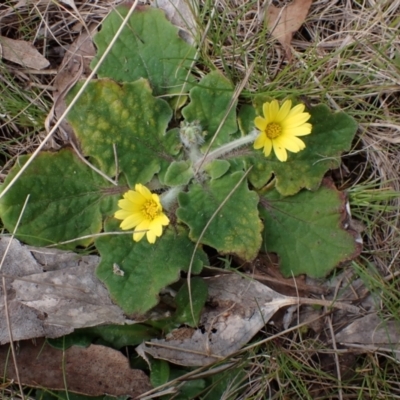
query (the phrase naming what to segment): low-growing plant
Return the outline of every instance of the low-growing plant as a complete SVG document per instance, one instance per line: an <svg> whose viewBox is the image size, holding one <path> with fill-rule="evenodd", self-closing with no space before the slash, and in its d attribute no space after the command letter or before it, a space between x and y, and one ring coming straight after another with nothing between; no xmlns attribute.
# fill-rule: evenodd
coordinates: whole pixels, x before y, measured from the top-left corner
<svg viewBox="0 0 400 400"><path fill-rule="evenodd" d="M10 188L10 183L31 156L20 156L1 188L3 193L0 203L0 215L6 228L13 232L26 197L30 196L16 235L26 243L37 246L55 245L68 249L94 244L102 258L96 273L109 289L111 296L127 314L144 314L157 304L160 290L179 279L181 270L196 276L208 262L208 248L220 255L233 255L244 261L253 261L260 251L278 253L282 273L286 276L304 274L315 277L323 277L339 264L355 257L361 248L351 231L344 228L346 195L335 188L333 181L325 177L327 171L340 167L342 153L349 150L357 128L355 120L342 112L333 113L323 104L308 108L294 96L275 99L266 91L253 96L252 104L234 100L234 84L216 69L200 75L192 73L197 49L180 39L177 28L168 22L160 10L143 8L133 14L102 64L98 67L98 78L90 82L67 116L80 151L92 165L85 163L73 149L65 148L57 152L41 152ZM98 51L91 67L96 66L129 11L124 5L111 13L94 39ZM202 301L196 309L200 310L206 299L206 286L196 279L191 290L198 290L196 297ZM70 103L82 85L78 83L67 96ZM182 318L180 322L190 321L193 312ZM182 307L188 301L182 293Z"/></svg>

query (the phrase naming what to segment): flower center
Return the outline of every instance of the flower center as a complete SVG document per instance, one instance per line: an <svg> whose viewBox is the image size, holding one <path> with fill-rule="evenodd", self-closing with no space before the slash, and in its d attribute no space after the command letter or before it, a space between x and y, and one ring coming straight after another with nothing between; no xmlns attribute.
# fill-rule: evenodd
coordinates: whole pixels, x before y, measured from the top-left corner
<svg viewBox="0 0 400 400"><path fill-rule="evenodd" d="M152 200L147 200L143 205L141 211L145 218L151 221L154 220L159 213L159 211L160 211L158 206L157 203Z"/></svg>
<svg viewBox="0 0 400 400"><path fill-rule="evenodd" d="M280 136L282 132L282 128L280 124L275 122L272 122L268 124L265 130L265 132L266 136L270 139L274 139L279 136Z"/></svg>

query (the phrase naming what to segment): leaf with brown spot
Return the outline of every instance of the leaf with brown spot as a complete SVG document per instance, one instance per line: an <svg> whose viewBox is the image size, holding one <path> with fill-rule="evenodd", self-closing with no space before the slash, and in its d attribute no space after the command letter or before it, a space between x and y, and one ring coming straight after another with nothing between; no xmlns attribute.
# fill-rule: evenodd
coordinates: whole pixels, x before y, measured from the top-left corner
<svg viewBox="0 0 400 400"><path fill-rule="evenodd" d="M272 4L268 7L266 14L266 22L272 36L276 38L281 43L285 50L287 59L291 61L292 55L290 45L293 35L302 25L307 15L312 2L312 0L295 0L291 3L283 8L278 8Z"/></svg>
<svg viewBox="0 0 400 400"><path fill-rule="evenodd" d="M73 346L64 352L51 347L42 340L37 340L35 345L30 341L21 341L19 347L16 358L21 384L34 387L43 387L54 390L65 390L91 396L97 396L106 394L114 396L130 395L133 399L151 389L149 378L143 371L130 368L128 359L120 352L104 346L92 345L87 348ZM14 365L11 357L6 364L8 357L9 345L0 346L0 375L17 381Z"/></svg>

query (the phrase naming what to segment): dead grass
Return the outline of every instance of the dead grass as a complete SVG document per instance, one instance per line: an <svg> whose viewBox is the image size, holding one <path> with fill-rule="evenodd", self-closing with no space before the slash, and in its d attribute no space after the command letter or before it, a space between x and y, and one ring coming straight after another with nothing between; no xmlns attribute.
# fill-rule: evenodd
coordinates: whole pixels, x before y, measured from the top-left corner
<svg viewBox="0 0 400 400"><path fill-rule="evenodd" d="M348 192L354 215L363 222L365 247L361 259L351 268L355 278L361 278L366 294L372 293L382 316L399 319L400 311L400 233L400 196L400 0L318 0L313 2L309 15L301 30L294 35L293 46L294 61L289 65L280 46L268 33L262 19L266 2L235 0L200 0L199 33L208 30L198 66L199 70L217 68L238 84L251 66L255 67L241 95L244 100L255 93L268 92L272 96L302 95L311 104L326 103L334 110L344 110L359 122L359 131L352 151L344 157L339 186ZM223 399L270 399L353 399L400 398L399 360L392 353L371 350L366 347L346 348L331 341L333 335L343 324L327 313L322 320L324 328L316 334L310 327L304 331L299 329L278 333L269 327L257 337L243 357L242 368L246 375L237 377L238 387L228 387ZM1 35L31 41L51 61L51 67L44 71L33 71L5 62L0 62L0 119L2 179L18 154L33 152L45 135L44 120L52 105L52 83L65 53L82 28L93 23L98 24L118 1L90 2L75 0L76 10L62 3L43 1L26 3L8 0L0 8ZM62 138L56 135L55 142L63 144Z"/></svg>

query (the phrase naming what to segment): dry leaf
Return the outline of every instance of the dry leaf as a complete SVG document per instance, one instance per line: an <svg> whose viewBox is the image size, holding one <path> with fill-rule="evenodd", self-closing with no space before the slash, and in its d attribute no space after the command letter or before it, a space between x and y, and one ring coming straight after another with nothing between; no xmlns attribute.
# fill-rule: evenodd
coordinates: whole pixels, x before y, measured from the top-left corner
<svg viewBox="0 0 400 400"><path fill-rule="evenodd" d="M71 88L78 80L90 74L90 63L94 56L96 51L92 40L92 36L87 31L83 31L71 45L66 53L62 62L58 70L58 73L54 81L54 104L45 122L46 130L50 131L50 124L54 115L59 119L66 109L65 96ZM61 127L65 135L65 141L74 140L75 136L73 130L65 120L61 122ZM93 30L93 25L88 28Z"/></svg>
<svg viewBox="0 0 400 400"><path fill-rule="evenodd" d="M364 349L373 350L385 348L396 353L400 359L400 323L397 321L385 321L376 314L374 313L365 316L355 321L335 335L336 342L350 346L353 344L364 345Z"/></svg>
<svg viewBox="0 0 400 400"><path fill-rule="evenodd" d="M279 268L279 257L274 253L259 253L255 260L251 262L242 264L242 266L251 278L252 278L268 285L268 286L282 294L289 296L308 296L311 294L326 296L330 290L321 286L321 281L313 285L310 285L305 282L306 277L304 275L296 277L286 278L283 276ZM238 263L242 263L239 259Z"/></svg>
<svg viewBox="0 0 400 400"><path fill-rule="evenodd" d="M95 275L95 270L99 262L99 256L81 256L72 252L66 252L53 249L35 248L21 245L17 240L13 240L0 274L6 278L6 286L8 297L8 313L10 317L13 337L14 341L42 337L58 337L69 333L78 328L87 327L110 323L120 324L133 322L125 318L122 310L111 301L107 290ZM8 343L10 339L5 317L6 310L1 285L0 286L0 340L0 344ZM11 238L4 237L0 238L0 259L2 256Z"/></svg>
<svg viewBox="0 0 400 400"><path fill-rule="evenodd" d="M187 42L192 45L195 43L195 37L197 29L196 18L198 7L197 1L193 0L152 0L150 5L162 9L165 13L167 18L171 23L180 28L181 32L180 33L183 39Z"/></svg>
<svg viewBox="0 0 400 400"><path fill-rule="evenodd" d="M1 36L0 37L0 45L2 48L2 57L7 60L16 63L25 67L30 68L37 70L43 69L49 66L49 61L39 53L33 45L25 41L21 40L16 40Z"/></svg>
<svg viewBox="0 0 400 400"><path fill-rule="evenodd" d="M209 292L209 298L200 321L199 329L183 328L175 330L164 340L153 340L139 346L138 353L146 352L156 358L161 358L177 364L188 366L204 366L224 358L234 353L244 345L267 323L277 310L285 306L314 302L314 304L322 304L317 300L305 299L285 296L276 292L263 284L233 274L217 276L206 280ZM345 305L353 312L358 309ZM325 301L325 305L331 304Z"/></svg>
<svg viewBox="0 0 400 400"><path fill-rule="evenodd" d="M293 2L281 8L277 8L271 3L267 9L266 18L267 25L273 37L274 37L281 43L285 50L287 58L291 60L292 55L290 46L293 35L302 25L307 15L312 2L312 0L294 0Z"/></svg>
<svg viewBox="0 0 400 400"><path fill-rule="evenodd" d="M35 345L30 341L24 341L19 344L16 360L19 372L21 384L33 387L44 387L51 390L63 390L67 388L69 392L73 392L91 396L98 396L106 394L114 396L128 395L135 398L151 389L149 379L143 371L130 368L128 359L120 352L104 346L92 345L87 348L74 346L63 352L52 347L43 340L37 340ZM5 363L8 357L9 346L0 346L0 375L18 382L12 358Z"/></svg>

